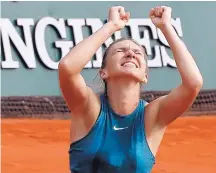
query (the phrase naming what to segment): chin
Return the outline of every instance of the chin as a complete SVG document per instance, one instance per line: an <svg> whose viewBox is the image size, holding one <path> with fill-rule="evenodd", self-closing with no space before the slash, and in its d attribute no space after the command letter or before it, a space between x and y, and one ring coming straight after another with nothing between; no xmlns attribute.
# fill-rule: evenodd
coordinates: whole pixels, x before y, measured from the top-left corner
<svg viewBox="0 0 216 173"><path fill-rule="evenodd" d="M135 80L135 81L140 82L141 81L140 76L137 72L138 71L127 69L125 70L124 70L120 72L119 72L117 76L122 78L122 77Z"/></svg>
<svg viewBox="0 0 216 173"><path fill-rule="evenodd" d="M140 69L134 68L122 68L121 70L122 74L127 74L135 76L138 76L139 70Z"/></svg>

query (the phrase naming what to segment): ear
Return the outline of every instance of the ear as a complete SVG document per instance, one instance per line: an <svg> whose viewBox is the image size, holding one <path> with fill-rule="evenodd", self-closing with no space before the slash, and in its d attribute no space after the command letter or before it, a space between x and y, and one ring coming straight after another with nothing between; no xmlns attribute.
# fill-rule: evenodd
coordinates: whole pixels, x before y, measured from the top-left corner
<svg viewBox="0 0 216 173"><path fill-rule="evenodd" d="M108 77L107 73L105 69L100 69L99 71L100 77L104 80Z"/></svg>
<svg viewBox="0 0 216 173"><path fill-rule="evenodd" d="M148 80L148 74L145 73L145 75L142 80L143 83L147 84Z"/></svg>

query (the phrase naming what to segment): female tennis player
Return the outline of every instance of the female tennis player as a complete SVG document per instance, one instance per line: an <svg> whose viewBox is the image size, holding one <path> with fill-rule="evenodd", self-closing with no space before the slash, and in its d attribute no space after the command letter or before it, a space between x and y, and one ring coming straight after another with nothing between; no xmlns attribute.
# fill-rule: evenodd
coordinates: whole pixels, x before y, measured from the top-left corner
<svg viewBox="0 0 216 173"><path fill-rule="evenodd" d="M147 56L144 48L131 39L121 39L111 44L104 54L100 75L105 83L105 93L99 96L90 88L89 89L80 73L84 67L90 60L100 46L115 32L124 28L130 17L130 13L125 11L124 7L116 6L109 9L109 15L108 22L102 26L99 30L75 46L59 63L59 78L61 90L68 106L72 112L71 121L71 133L70 137L71 143L69 152L70 160L70 171L76 173L150 173L155 162L155 156L167 126L187 110L191 106L202 86L203 82L202 77L194 60L184 44L179 38L171 24L171 7L161 6L152 8L149 15L154 25L162 31L169 44L173 54L182 80L180 85L174 89L167 95L161 97L148 104L144 100L140 99L140 87L141 83L147 83Z"/></svg>

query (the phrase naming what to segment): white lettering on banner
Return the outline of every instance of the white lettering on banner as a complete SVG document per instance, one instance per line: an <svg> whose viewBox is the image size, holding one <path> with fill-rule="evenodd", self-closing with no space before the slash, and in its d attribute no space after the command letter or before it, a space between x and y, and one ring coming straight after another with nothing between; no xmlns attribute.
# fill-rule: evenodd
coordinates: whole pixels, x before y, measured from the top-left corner
<svg viewBox="0 0 216 173"><path fill-rule="evenodd" d="M103 24L100 19L92 19L88 18L90 19L86 19L86 25L91 27L92 33L94 33L103 26ZM93 67L95 66L99 66L99 68L102 62L102 47L101 47L97 50L96 55L96 60L93 60Z"/></svg>
<svg viewBox="0 0 216 173"><path fill-rule="evenodd" d="M73 45L72 41L55 41L54 45L55 43L55 47L62 49L61 50L61 54L62 56L60 57L63 57L68 54L68 53L73 46Z"/></svg>
<svg viewBox="0 0 216 173"><path fill-rule="evenodd" d="M85 20L83 19L68 19L67 22L68 26L72 26L71 27L74 37L75 45L76 45L83 40L83 38L82 27L85 26ZM92 64L90 60L86 65L85 68L92 68Z"/></svg>
<svg viewBox="0 0 216 173"><path fill-rule="evenodd" d="M127 25L130 27L132 38L134 39L140 44L146 47L147 53L151 55L152 53L150 43L149 31L148 30L144 30L143 33L143 38L140 38L140 34L139 27L142 26L146 26L144 25L148 24L148 19L133 19L129 20L129 21ZM155 30L156 32L156 27ZM152 33L154 33L153 31Z"/></svg>
<svg viewBox="0 0 216 173"><path fill-rule="evenodd" d="M25 40L26 43L21 39L17 32L12 24L9 19L1 19L1 30L2 40L5 58L6 60L2 62L2 68L19 68L19 62L14 60L13 60L12 56L10 40L13 43L17 50L28 67L29 68L36 68L36 65L34 53L32 39L30 28L30 26L34 26L34 22L33 19L17 19L17 24L18 26L22 26Z"/></svg>
<svg viewBox="0 0 216 173"><path fill-rule="evenodd" d="M54 49L58 49L61 53L60 59L66 55L70 50L72 48L84 39L83 32L83 27L90 27L91 31L90 35L96 31L103 26L103 22L99 18L73 19L56 19L52 17L46 17L42 18L34 24L34 19L23 18L17 19L17 24L20 28L24 36L20 36L16 29L17 26L14 26L10 20L6 18L1 18L1 31L3 47L3 55L1 68L10 68L14 69L19 68L19 63L18 58L21 58L25 63L28 68L36 68L35 52L38 52L39 57L46 67L52 69L57 69L59 61L56 62L52 60L47 50L45 36L45 31L48 25L56 29L61 39L54 41ZM130 19L126 26L130 29L131 35L128 35L137 41L137 42L146 47L147 55L152 58L148 60L148 67L161 67L165 66L176 67L175 61L169 55L167 51L169 45L162 32L154 26L150 19ZM95 59L93 59L86 64L85 68L100 68L102 60L103 51L101 46L95 54ZM177 19L172 19L172 24L176 31L179 37L182 37L183 35L180 18L175 18ZM121 31L114 32L114 37L110 37L105 41L104 46L106 48L115 40L121 38ZM66 27L65 23L66 23L72 36L72 40L62 40L68 38L66 31ZM18 57L12 57L12 43L19 54L18 53ZM35 32L34 39L32 38L31 27L34 27ZM35 44L33 44L33 40L35 40ZM155 40L155 42L151 41Z"/></svg>
<svg viewBox="0 0 216 173"><path fill-rule="evenodd" d="M46 48L45 41L45 30L48 25L52 25L53 26L58 30L60 35L62 38L66 38L66 31L65 26L64 19L61 19L57 20L53 18L49 17L44 17L46 18L42 18L37 24L35 30L35 41L39 56L42 61L48 68L53 69L57 69L58 67L58 62L55 62L50 58Z"/></svg>
<svg viewBox="0 0 216 173"><path fill-rule="evenodd" d="M169 46L169 45L165 37L159 28L158 30L157 28L157 31L159 39L165 46L163 46L160 46L161 56L162 54L162 60L163 66L165 66L169 65L173 67L177 67L175 61L169 57L169 56L166 51L165 47L166 45L168 48ZM181 24L180 18L176 18L176 20L171 19L173 20L171 21L173 26L176 30L177 33L179 37L183 37L183 34Z"/></svg>
<svg viewBox="0 0 216 173"><path fill-rule="evenodd" d="M98 29L102 27L103 25L102 21L100 19L88 18L86 20L86 25L91 27L92 33L95 33ZM101 46L97 51L96 54L96 60L93 60L93 67L96 68L100 68L101 66L103 53L102 48ZM105 47L107 48L114 40L113 41L112 37L109 37L104 43ZM114 33L115 39L117 39L121 38L121 33L122 32L118 31Z"/></svg>
<svg viewBox="0 0 216 173"><path fill-rule="evenodd" d="M132 38L134 38L137 42L143 46L145 46L147 53L148 57L150 55L152 55L152 51L150 41L149 30L144 30L143 33L143 38L140 37L139 27L141 27L145 26L149 27L153 37L153 39L157 39L158 38L157 31L155 26L151 21L150 19L130 19L127 25L130 26ZM155 57L153 59L149 60L148 61L148 66L151 67L162 67L161 57L160 56L160 52L158 48L158 46L154 46Z"/></svg>
<svg viewBox="0 0 216 173"><path fill-rule="evenodd" d="M160 49L158 45L155 45L154 48L155 55L153 59L152 60L148 60L148 67L162 67L162 65L161 58Z"/></svg>

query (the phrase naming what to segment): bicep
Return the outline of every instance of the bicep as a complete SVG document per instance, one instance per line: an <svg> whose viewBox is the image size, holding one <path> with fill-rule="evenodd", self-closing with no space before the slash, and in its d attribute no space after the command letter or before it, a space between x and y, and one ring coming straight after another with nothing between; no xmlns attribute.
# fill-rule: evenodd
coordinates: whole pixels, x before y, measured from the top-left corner
<svg viewBox="0 0 216 173"><path fill-rule="evenodd" d="M166 126L177 118L190 108L196 97L198 93L198 91L193 90L189 90L188 88L183 85L180 85L180 86L172 90L168 95L164 96L161 97L156 100L158 106L157 121L156 123L162 125L162 126Z"/></svg>
<svg viewBox="0 0 216 173"><path fill-rule="evenodd" d="M67 104L67 105L71 111L84 108L88 101L89 97L89 90L91 90L86 84L83 77L82 78L81 74L68 75L64 70L65 69L59 69L59 82L61 91L64 98Z"/></svg>

